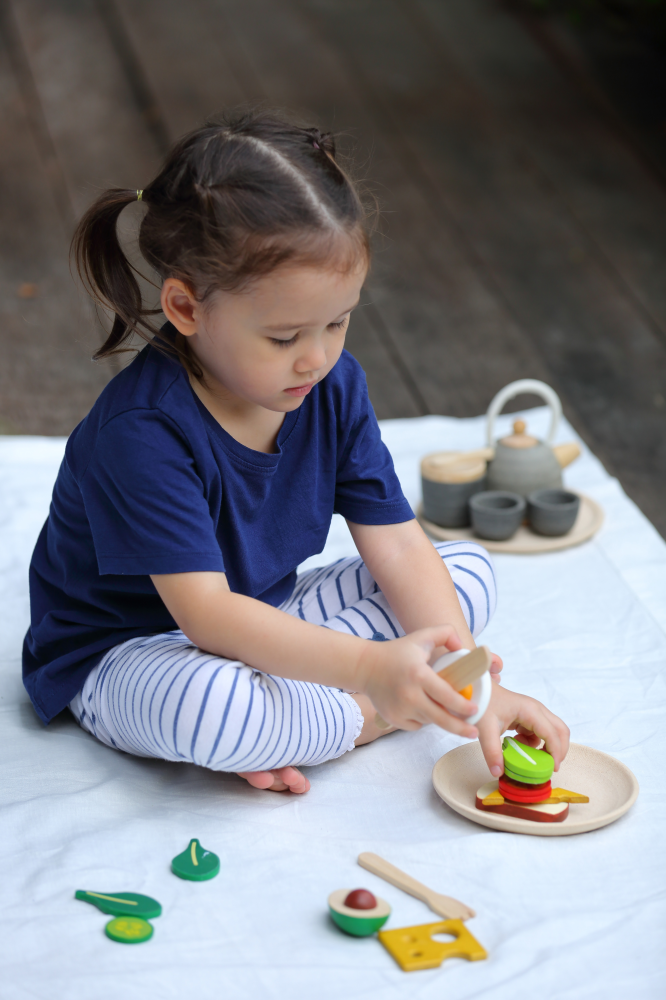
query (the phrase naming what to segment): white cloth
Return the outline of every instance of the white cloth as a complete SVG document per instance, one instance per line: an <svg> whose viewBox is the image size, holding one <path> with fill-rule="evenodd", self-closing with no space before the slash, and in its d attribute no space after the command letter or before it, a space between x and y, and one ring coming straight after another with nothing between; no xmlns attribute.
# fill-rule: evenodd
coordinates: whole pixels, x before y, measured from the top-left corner
<svg viewBox="0 0 666 1000"><path fill-rule="evenodd" d="M632 768L642 787L637 803L628 815L605 830L570 838L534 838L489 831L449 811L432 790L430 775L434 761L460 741L433 726L416 733L396 733L308 772L313 789L303 798L259 792L235 776L116 753L84 733L67 713L45 730L34 714L20 682L20 646L28 619L26 572L32 546L44 517L64 442L51 439L9 438L0 441L0 553L3 623L0 633L0 705L2 896L0 943L3 1000L110 1000L242 998L246 1000L370 1000L537 997L541 1000L656 1000L666 993L663 941L666 917L664 894L666 646L666 545L588 451L565 473L567 483L590 494L606 508L607 524L594 540L578 548L539 557L497 556L499 609L482 639L505 658L505 684L542 699L571 725L573 740L611 753ZM449 961L438 970L404 974L375 940L346 938L327 918L326 897L335 888L365 886L392 903L391 928L436 920L426 906L357 867L356 856L374 850L433 888L469 903L479 914L467 926L490 953L488 962ZM411 503L419 501L418 457L429 450L483 445L483 419L428 418L383 423L382 430ZM129 948L104 937L105 916L73 897L76 889L147 892L164 905L151 942ZM221 874L209 883L187 883L170 874L169 862L194 837L221 856ZM346 528L336 518L327 548L311 565L353 554ZM529 430L543 436L548 414L530 411ZM574 436L564 425L559 440Z"/></svg>

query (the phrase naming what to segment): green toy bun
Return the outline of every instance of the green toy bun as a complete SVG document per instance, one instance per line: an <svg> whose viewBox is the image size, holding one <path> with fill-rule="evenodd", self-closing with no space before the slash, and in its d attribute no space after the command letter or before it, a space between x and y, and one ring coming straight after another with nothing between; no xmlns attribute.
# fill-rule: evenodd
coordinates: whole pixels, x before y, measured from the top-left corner
<svg viewBox="0 0 666 1000"><path fill-rule="evenodd" d="M340 889L331 893L327 900L331 917L338 927L350 935L362 937L371 935L382 927L387 921L391 911L389 904L378 897L376 901L377 905L371 909L357 909L346 906L344 902L351 890L347 889Z"/></svg>
<svg viewBox="0 0 666 1000"><path fill-rule="evenodd" d="M504 740L502 746L506 776L516 781L532 784L540 784L549 780L553 774L554 766L554 759L547 751L534 748L514 739L508 735Z"/></svg>

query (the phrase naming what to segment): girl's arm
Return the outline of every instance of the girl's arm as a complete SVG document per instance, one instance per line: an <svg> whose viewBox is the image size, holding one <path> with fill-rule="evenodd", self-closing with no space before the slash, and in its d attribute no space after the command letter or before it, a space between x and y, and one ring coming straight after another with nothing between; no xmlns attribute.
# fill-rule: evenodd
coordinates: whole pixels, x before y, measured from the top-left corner
<svg viewBox="0 0 666 1000"><path fill-rule="evenodd" d="M473 649L475 644L466 622L450 575L440 556L415 519L402 523L386 525L364 525L347 522L357 548L372 576L376 581L406 633L438 624L450 624L454 626L464 648ZM502 667L502 660L494 653L491 671L497 678Z"/></svg>
<svg viewBox="0 0 666 1000"><path fill-rule="evenodd" d="M349 527L360 554L406 632L424 627L446 623L454 625L464 648L474 648L474 642L464 619L451 577L434 547L420 527L416 520L398 524L372 526L349 523ZM478 724L480 744L491 773L496 777L504 771L500 737L505 730L516 729L526 735L532 735L535 743L544 738L548 750L554 758L556 771L567 752L569 743L569 730L561 720L535 699L494 686L490 706ZM501 660L494 656L496 673L501 669ZM394 643L378 643L379 646L390 646Z"/></svg>
<svg viewBox="0 0 666 1000"><path fill-rule="evenodd" d="M151 576L153 584L179 628L197 646L219 656L243 662L266 673L341 688L348 691L366 694L379 712L399 728L414 729L431 722L457 734L474 738L478 730L448 712L464 716L470 715L474 707L434 673L427 660L436 646L458 649L460 644L454 628L449 624L423 629L389 643L378 643L341 633L302 621L258 600L231 592L224 574L212 571Z"/></svg>

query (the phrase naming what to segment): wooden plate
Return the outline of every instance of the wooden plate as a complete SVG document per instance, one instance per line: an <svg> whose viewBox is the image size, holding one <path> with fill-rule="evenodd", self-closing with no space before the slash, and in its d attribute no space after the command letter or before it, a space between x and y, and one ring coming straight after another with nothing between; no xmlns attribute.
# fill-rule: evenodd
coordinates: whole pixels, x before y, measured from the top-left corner
<svg viewBox="0 0 666 1000"><path fill-rule="evenodd" d="M448 806L460 814L480 825L503 831L540 836L565 836L591 831L612 823L629 810L636 800L639 790L638 782L628 767L606 753L578 744L571 744L566 758L553 779L557 786L588 795L591 802L584 804L570 804L568 817L562 823L540 823L495 813L480 811L475 806L477 789L491 777L477 741L459 747L445 754L434 766L432 777L435 790Z"/></svg>
<svg viewBox="0 0 666 1000"><path fill-rule="evenodd" d="M577 519L573 527L565 536L549 537L536 534L525 525L521 525L513 537L505 541L494 541L481 538L474 534L472 527L460 528L445 528L437 525L423 517L421 504L417 510L417 518L428 535L438 540L454 541L463 540L474 540L480 542L487 550L518 554L533 554L560 550L580 544L593 536L603 524L604 514L600 504L580 493L581 503Z"/></svg>

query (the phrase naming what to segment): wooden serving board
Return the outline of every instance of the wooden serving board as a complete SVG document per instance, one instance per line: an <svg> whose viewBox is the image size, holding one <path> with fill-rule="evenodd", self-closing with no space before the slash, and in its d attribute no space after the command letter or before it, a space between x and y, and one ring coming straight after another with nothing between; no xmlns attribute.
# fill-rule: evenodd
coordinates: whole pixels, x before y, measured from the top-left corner
<svg viewBox="0 0 666 1000"><path fill-rule="evenodd" d="M434 766L432 777L434 789L447 805L458 813L480 825L502 831L540 836L565 836L591 831L612 823L629 810L636 800L639 791L638 782L628 767L610 755L586 746L573 743L556 776L557 784L589 796L589 804L570 804L568 817L561 823L542 823L476 809L476 792L489 778L489 772L481 751L480 744L476 741L458 747L441 757Z"/></svg>
<svg viewBox="0 0 666 1000"><path fill-rule="evenodd" d="M572 529L565 535L554 537L538 535L526 525L521 525L513 537L505 541L495 541L482 538L476 535L471 526L462 528L445 528L437 525L423 517L421 504L417 510L417 517L421 525L428 535L438 540L452 541L471 540L480 542L487 550L518 554L535 554L560 550L578 545L592 537L603 524L604 516L603 510L597 502L583 494L579 494L581 502L577 519Z"/></svg>

